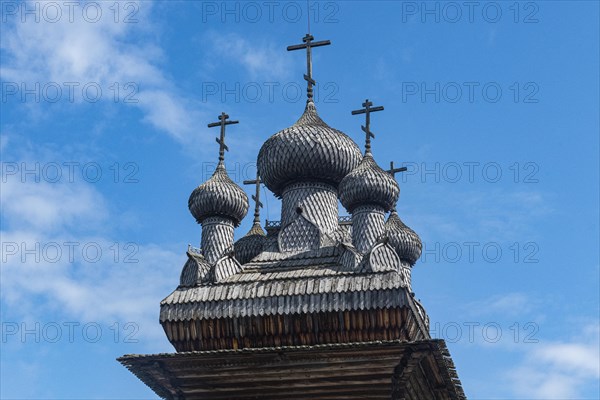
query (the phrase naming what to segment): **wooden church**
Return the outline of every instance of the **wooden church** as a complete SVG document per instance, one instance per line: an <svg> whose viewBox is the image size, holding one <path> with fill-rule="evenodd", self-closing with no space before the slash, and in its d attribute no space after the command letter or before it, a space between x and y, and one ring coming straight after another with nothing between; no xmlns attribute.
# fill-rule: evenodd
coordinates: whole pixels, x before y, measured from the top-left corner
<svg viewBox="0 0 600 400"><path fill-rule="evenodd" d="M457 400L466 398L444 340L430 338L428 315L411 290L411 270L423 250L419 236L401 221L396 209L400 189L394 174L404 169L382 169L374 160L371 147L371 113L383 110L367 100L353 114L364 114L365 151L348 136L321 120L313 101L311 48L331 44L306 35L300 45L290 46L287 50L307 50L307 104L297 122L266 139L258 155L256 180L243 182L255 185L253 225L247 234L234 243L234 230L246 215L250 204L245 192L229 178L224 165L226 127L237 122L224 113L208 127L219 127L219 163L211 178L191 192L188 209L202 228L201 249L189 247L178 287L160 303L160 322L176 353L145 355L125 355L118 360L163 399L352 399ZM260 184L281 200L281 220L260 225ZM352 217L339 217L338 199Z"/></svg>

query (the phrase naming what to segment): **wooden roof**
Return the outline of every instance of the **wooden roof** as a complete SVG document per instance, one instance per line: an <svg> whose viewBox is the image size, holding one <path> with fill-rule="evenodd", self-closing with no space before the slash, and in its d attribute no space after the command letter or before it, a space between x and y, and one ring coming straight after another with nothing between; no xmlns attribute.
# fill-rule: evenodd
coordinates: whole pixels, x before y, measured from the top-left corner
<svg viewBox="0 0 600 400"><path fill-rule="evenodd" d="M289 256L285 258L279 253L263 252L253 261L245 265L243 271L228 278L217 284L209 284L190 287L180 287L161 302L161 321L241 317L251 315L265 315L372 309L404 306L414 308L414 301L400 273L396 270L379 272L355 271L349 270L340 261L339 249L333 246Z"/></svg>
<svg viewBox="0 0 600 400"><path fill-rule="evenodd" d="M285 256L280 253L265 251L243 266L243 270L216 283L209 282L194 286L181 286L161 302L160 321L170 341L178 352L230 349L359 342L379 340L420 340L429 338L428 318L423 308L411 293L402 274L396 270L371 271L358 265L346 266L340 259L342 253L338 245ZM384 259L380 264L390 264Z"/></svg>
<svg viewBox="0 0 600 400"><path fill-rule="evenodd" d="M348 399L461 400L466 398L444 341L439 339L413 342L392 341L234 350L225 350L149 355L127 355L117 359L161 397L167 399L229 399L281 399L289 400Z"/></svg>

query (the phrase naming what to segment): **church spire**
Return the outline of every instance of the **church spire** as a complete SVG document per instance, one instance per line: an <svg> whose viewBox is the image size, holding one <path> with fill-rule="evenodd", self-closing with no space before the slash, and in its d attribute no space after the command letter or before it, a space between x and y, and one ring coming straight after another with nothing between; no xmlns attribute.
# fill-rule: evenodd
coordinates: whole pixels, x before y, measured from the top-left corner
<svg viewBox="0 0 600 400"><path fill-rule="evenodd" d="M307 102L311 101L313 97L313 87L316 83L312 77L312 53L311 49L314 47L329 45L332 43L328 40L313 42L314 38L309 32L302 38L303 43L301 44L288 46L286 50L290 51L304 49L306 49L307 65L307 72L304 76L304 78L307 82Z"/></svg>
<svg viewBox="0 0 600 400"><path fill-rule="evenodd" d="M355 110L351 112L352 115L365 114L366 126L361 126L361 128L366 135L365 146L365 155L371 154L371 138L375 138L375 136L370 130L370 113L384 110L383 106L372 107L373 103L366 99L364 103L362 103L363 109Z"/></svg>

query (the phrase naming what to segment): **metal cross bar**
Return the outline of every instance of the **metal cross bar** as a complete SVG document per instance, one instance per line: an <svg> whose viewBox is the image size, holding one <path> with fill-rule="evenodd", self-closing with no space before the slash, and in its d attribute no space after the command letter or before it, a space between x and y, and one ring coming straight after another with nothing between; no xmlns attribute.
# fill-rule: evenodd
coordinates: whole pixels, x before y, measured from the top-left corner
<svg viewBox="0 0 600 400"><path fill-rule="evenodd" d="M370 113L384 110L383 106L372 107L373 103L366 99L364 103L362 103L363 109L355 110L351 112L352 115L365 114L366 126L361 126L361 128L366 135L365 148L365 153L370 153L371 145L371 138L375 138L375 136L370 130Z"/></svg>
<svg viewBox="0 0 600 400"><path fill-rule="evenodd" d="M402 172L407 171L407 167L394 168L394 163L392 160L390 163L390 169L386 171L386 172L390 173L395 179L395 174L399 172Z"/></svg>
<svg viewBox="0 0 600 400"><path fill-rule="evenodd" d="M307 72L304 76L304 78L307 82L307 95L308 99L312 99L313 95L313 87L316 83L312 77L312 53L311 49L314 47L318 47L332 44L329 40L319 41L313 42L314 37L308 33L302 38L304 43L302 44L288 46L286 50L291 51L303 49L306 49L307 65Z"/></svg>
<svg viewBox="0 0 600 400"><path fill-rule="evenodd" d="M219 153L219 161L222 162L224 161L224 150L230 151L225 143L225 125L237 124L240 122L238 121L227 120L230 116L223 112L218 116L219 122L209 123L207 126L210 128L220 126L221 128L220 133L220 137L215 139L220 146Z"/></svg>
<svg viewBox="0 0 600 400"><path fill-rule="evenodd" d="M264 207L260 200L260 187L261 181L257 171L257 175L255 180L244 180L242 184L249 185L255 185L255 195L250 196L255 202L254 223L260 223L260 208Z"/></svg>

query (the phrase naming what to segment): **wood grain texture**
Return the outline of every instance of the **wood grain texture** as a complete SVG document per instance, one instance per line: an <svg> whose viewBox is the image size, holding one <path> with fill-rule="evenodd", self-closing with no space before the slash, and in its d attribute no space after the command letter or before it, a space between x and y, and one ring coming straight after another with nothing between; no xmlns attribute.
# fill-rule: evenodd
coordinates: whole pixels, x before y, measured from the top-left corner
<svg viewBox="0 0 600 400"><path fill-rule="evenodd" d="M167 399L291 399L302 400L325 399L462 400L466 398L445 344L442 340L425 340L416 342L388 341L361 342L339 345L302 346L236 350L192 352L144 356L132 355L122 357L118 360L149 386L160 396Z"/></svg>

